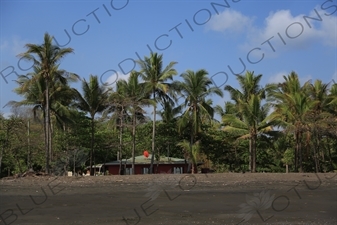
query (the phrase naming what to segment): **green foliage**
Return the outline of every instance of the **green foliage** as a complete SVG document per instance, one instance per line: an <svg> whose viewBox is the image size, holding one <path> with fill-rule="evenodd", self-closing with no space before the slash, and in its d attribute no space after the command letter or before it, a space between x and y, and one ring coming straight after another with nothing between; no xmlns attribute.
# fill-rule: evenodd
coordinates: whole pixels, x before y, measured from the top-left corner
<svg viewBox="0 0 337 225"><path fill-rule="evenodd" d="M329 85L319 80L309 81L302 85L295 71L284 77L284 81L277 84L259 85L263 75L248 71L245 75L236 76L240 89L227 85L224 89L231 94L231 101L221 106L212 106L211 94L222 96L222 91L214 86L206 70L188 70L182 73L180 82L172 79L178 73L174 68L176 62L171 62L164 68L163 63L163 56L155 53L139 61L140 71L133 71L128 80L117 81L116 90L100 86L98 77L90 75L89 82L82 80L82 94L71 87L69 82L78 80L78 76L59 69L59 59L74 51L70 48L62 49L52 44L52 37L46 34L42 45L26 44L27 51L20 55L34 62L33 72L18 77L18 86L14 91L25 99L19 102L11 101L8 105L13 106L13 111L26 106L30 113L15 114L9 118L5 118L0 113L0 176L21 174L29 169L50 171L50 164L54 173L60 175L70 170L79 171L90 165L117 160L117 153L121 153L123 159L142 154L144 150L150 150L158 160L161 156L167 156L190 159L193 163L200 162L218 172L285 172L285 164L293 172L327 172L337 170L337 85ZM149 120L147 106L154 106L152 113L155 119ZM221 123L214 120L214 113L221 115ZM183 98L182 104L176 105L178 96ZM156 111L158 102L164 108L160 111ZM157 122L156 115L161 115L161 120Z"/></svg>

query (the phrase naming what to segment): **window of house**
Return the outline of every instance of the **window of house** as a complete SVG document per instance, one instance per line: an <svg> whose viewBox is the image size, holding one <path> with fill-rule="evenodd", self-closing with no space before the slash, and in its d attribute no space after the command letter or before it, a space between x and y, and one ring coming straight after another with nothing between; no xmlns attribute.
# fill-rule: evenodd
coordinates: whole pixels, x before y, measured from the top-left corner
<svg viewBox="0 0 337 225"><path fill-rule="evenodd" d="M182 174L183 172L183 167L174 167L173 169L173 173L176 174Z"/></svg>
<svg viewBox="0 0 337 225"><path fill-rule="evenodd" d="M149 174L149 168L145 167L144 169L143 167L143 174Z"/></svg>
<svg viewBox="0 0 337 225"><path fill-rule="evenodd" d="M127 175L131 175L132 173L132 168L126 168L125 174Z"/></svg>

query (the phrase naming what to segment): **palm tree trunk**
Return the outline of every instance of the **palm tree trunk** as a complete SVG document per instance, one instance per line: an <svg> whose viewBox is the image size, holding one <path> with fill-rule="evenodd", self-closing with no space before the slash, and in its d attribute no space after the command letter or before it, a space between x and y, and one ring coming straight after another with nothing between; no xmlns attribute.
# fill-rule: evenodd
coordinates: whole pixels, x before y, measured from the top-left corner
<svg viewBox="0 0 337 225"><path fill-rule="evenodd" d="M30 119L28 119L27 124L27 166L28 170L31 169L31 158L30 143ZM1 167L1 161L0 163L0 169ZM1 170L0 172L1 174Z"/></svg>
<svg viewBox="0 0 337 225"><path fill-rule="evenodd" d="M50 119L49 114L50 114L49 109L49 86L48 77L45 78L46 89L45 96L46 100L45 113L44 117L45 121L44 129L45 133L45 142L46 166L45 172L48 174L50 173L50 163L49 165L50 160L49 139L50 131L49 124L50 126L49 117Z"/></svg>
<svg viewBox="0 0 337 225"><path fill-rule="evenodd" d="M330 170L334 170L334 166L332 160L331 147L330 146L329 139L327 138L328 152L329 156Z"/></svg>
<svg viewBox="0 0 337 225"><path fill-rule="evenodd" d="M48 141L49 157L49 166L51 167L52 164L51 161L52 163L52 157L53 159L52 154L52 128L50 116L50 111L49 109L48 120L49 124L48 127L49 125L48 137ZM52 169L50 168L49 172L51 173L52 171Z"/></svg>
<svg viewBox="0 0 337 225"><path fill-rule="evenodd" d="M119 152L119 159L117 160L120 160L119 173L119 175L122 175L122 153L123 137L122 139L123 131L123 105L122 108L120 119L120 137Z"/></svg>
<svg viewBox="0 0 337 225"><path fill-rule="evenodd" d="M256 134L253 134L252 139L253 137L252 142L252 171L250 172L255 173L256 171L256 147L257 149L256 145L256 141L257 137Z"/></svg>
<svg viewBox="0 0 337 225"><path fill-rule="evenodd" d="M252 141L253 143L252 136L251 134L249 141L249 171L252 172L252 151L253 145Z"/></svg>
<svg viewBox="0 0 337 225"><path fill-rule="evenodd" d="M94 176L94 172L92 166L93 168L93 159L94 143L94 117L95 116L91 115L91 143L90 158L90 175L93 176Z"/></svg>
<svg viewBox="0 0 337 225"><path fill-rule="evenodd" d="M315 172L318 173L319 171L319 161L318 157L319 147L319 135L317 133L316 128L314 128L314 155L315 168Z"/></svg>
<svg viewBox="0 0 337 225"><path fill-rule="evenodd" d="M136 127L136 114L137 113L133 112L133 122L132 137L133 141L132 139L132 146L133 144L132 149L132 173L134 176L135 172L135 146L136 148L135 144L136 140L135 141Z"/></svg>
<svg viewBox="0 0 337 225"><path fill-rule="evenodd" d="M192 150L193 143L194 141L194 137L193 132L194 134L193 127L193 123L191 123L191 133L190 148L190 152L189 154L191 159L192 159L190 163L191 163L191 173L194 174L194 160Z"/></svg>
<svg viewBox="0 0 337 225"><path fill-rule="evenodd" d="M295 131L295 140L296 144L295 153L295 171L298 172L298 160L299 144L299 132L297 131Z"/></svg>
<svg viewBox="0 0 337 225"><path fill-rule="evenodd" d="M299 158L298 156L299 160L299 172L302 173L303 173L302 157L302 146L301 141L302 143L301 136L302 138L302 134L300 131L299 136L299 142L298 146L299 146L298 154Z"/></svg>
<svg viewBox="0 0 337 225"><path fill-rule="evenodd" d="M1 171L2 161L4 149L4 143L1 147L0 152L0 178L1 176Z"/></svg>
<svg viewBox="0 0 337 225"><path fill-rule="evenodd" d="M197 114L197 110L196 105L198 104L194 103L193 104L193 112L191 122L191 134L190 151L190 155L192 160L191 161L191 171L192 169L191 173L194 174L194 167L195 161L194 156L192 151L194 150L192 149L196 135L196 132L194 128L197 127L197 124L196 125L193 123L198 123L196 122L198 121L194 121L193 118L198 118L196 114Z"/></svg>
<svg viewBox="0 0 337 225"><path fill-rule="evenodd" d="M156 120L156 105L155 103L153 110L153 125L152 142L152 148L151 163L149 173L152 174L153 172L154 157L155 151L155 136ZM155 102L155 92L153 89L153 98Z"/></svg>
<svg viewBox="0 0 337 225"><path fill-rule="evenodd" d="M320 163L320 156L319 158L320 153L320 149L321 145L319 132L317 132L317 152L316 150L317 158L317 169L318 169L317 173L322 170ZM324 147L323 149L322 147L322 153L323 151ZM324 156L324 153L323 154Z"/></svg>

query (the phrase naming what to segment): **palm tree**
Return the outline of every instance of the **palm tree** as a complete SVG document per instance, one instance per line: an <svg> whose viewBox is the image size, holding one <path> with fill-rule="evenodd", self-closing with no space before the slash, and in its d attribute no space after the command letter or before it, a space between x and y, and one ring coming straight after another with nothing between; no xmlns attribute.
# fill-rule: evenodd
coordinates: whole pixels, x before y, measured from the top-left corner
<svg viewBox="0 0 337 225"><path fill-rule="evenodd" d="M333 98L329 97L329 84L324 83L320 80L316 80L313 84L309 84L307 90L307 94L313 103L311 111L307 115L307 120L308 126L311 134L309 135L313 137L312 141L313 143L313 152L316 172L322 171L321 168L320 161L325 162L325 155L323 150L321 141L325 136L329 135L332 131L336 130L336 121L334 121L333 110L332 112L330 106Z"/></svg>
<svg viewBox="0 0 337 225"><path fill-rule="evenodd" d="M65 71L59 70L60 60L64 58L68 54L73 52L73 48L62 48L52 43L53 37L46 33L44 35L44 40L43 44L39 45L33 44L26 44L27 51L19 55L20 57L25 59L34 63L35 68L38 68L38 75L43 77L45 84L45 105L44 112L45 141L46 161L46 173L50 173L50 157L52 149L51 148L51 140L50 117L50 92L49 94L50 86L56 81L66 82L64 77Z"/></svg>
<svg viewBox="0 0 337 225"><path fill-rule="evenodd" d="M25 99L19 102L15 101L11 101L7 104L14 107L29 106L33 106L34 117L37 118L37 111L42 109L44 118L46 117L46 113L47 103L45 94L46 92L46 85L45 78L41 74L41 70L38 66L34 66L34 72L30 73L26 75L20 75L17 80L19 87L14 90L17 94L24 96ZM72 89L68 86L68 82L75 81L79 78L76 74L70 74L63 71L58 71L53 73L51 77L52 82L49 83L49 110L50 114L54 115L56 119L59 124L63 122L60 121L65 121L69 122L70 120L67 118L69 115L68 107L72 99L73 94ZM50 163L52 159L52 153L51 149L52 143L52 129L50 124L51 122L49 119L49 128L46 127L44 122L44 128L45 138L48 137L48 143L49 149L46 153L46 167L50 168ZM53 76L56 74L62 77L60 80L56 80Z"/></svg>
<svg viewBox="0 0 337 225"><path fill-rule="evenodd" d="M27 106L33 106L33 112L36 119L37 110L41 110L44 112L45 106L46 108L45 93L44 95L46 89L44 79L39 73L35 67L35 72L24 75L20 75L17 80L19 87L14 90L18 95L23 95L25 99L19 102L15 101L11 101L7 104L14 107ZM76 81L79 77L75 74L65 77L67 79L62 83L57 81L50 85L49 91L50 95L49 106L51 115L53 115L58 123L58 124L63 125L64 122L71 122L71 116L68 107L71 103L74 97L74 93L72 88L68 84L68 82Z"/></svg>
<svg viewBox="0 0 337 225"><path fill-rule="evenodd" d="M337 83L334 83L331 87L329 91L329 96L328 96L330 100L329 107L329 111L335 115L337 115L337 106L336 108L337 104Z"/></svg>
<svg viewBox="0 0 337 225"><path fill-rule="evenodd" d="M223 92L219 88L211 86L213 83L208 77L208 72L202 69L195 72L190 70L188 70L180 76L183 78L183 82L180 82L180 90L185 100L183 104L185 110L178 122L178 127L180 131L188 127L190 128L190 152L192 156L193 154L192 152L194 143L201 129L202 122L205 118L212 119L214 115L214 109L210 106L210 101L206 100L207 97L213 94L223 97ZM194 169L194 165L192 163L192 170Z"/></svg>
<svg viewBox="0 0 337 225"><path fill-rule="evenodd" d="M118 81L117 85L119 89L124 95L128 102L129 109L132 115L132 173L134 174L135 169L134 165L135 165L136 135L136 129L137 121L141 122L145 120L144 114L144 110L140 107L147 106L155 103L146 97L149 96L144 92L143 85L139 83L139 79L140 75L138 72L132 71L128 80L129 81L121 80Z"/></svg>
<svg viewBox="0 0 337 225"><path fill-rule="evenodd" d="M90 114L91 122L91 139L90 162L90 176L94 175L92 168L93 164L94 150L95 137L94 136L95 132L95 128L94 124L95 115L104 111L107 106L107 100L110 89L104 89L104 87L100 85L97 76L90 75L88 83L85 79L82 82L82 86L83 96L75 89L76 95L76 102L74 105L79 109Z"/></svg>
<svg viewBox="0 0 337 225"><path fill-rule="evenodd" d="M225 126L222 130L229 132L238 136L238 140L243 139L249 139L250 164L249 169L252 172L256 172L256 162L257 142L258 138L261 138L270 134L272 130L271 123L267 118L267 114L270 108L267 104L262 105L260 98L253 94L250 101L246 102L240 101L237 109L242 115L242 119L235 114L226 114L222 117L222 121Z"/></svg>
<svg viewBox="0 0 337 225"><path fill-rule="evenodd" d="M110 119L110 121L115 128L119 128L119 152L118 159L116 160L120 160L119 173L121 176L122 174L122 164L123 134L124 129L123 129L126 124L130 119L130 117L128 114L128 108L130 103L128 98L127 97L123 87L123 83L121 82L117 82L116 85L116 91L111 92L108 97L107 102L108 106L104 112L105 115L111 113L113 113Z"/></svg>
<svg viewBox="0 0 337 225"><path fill-rule="evenodd" d="M223 116L227 114L233 114L237 113L237 111L235 107L235 104L233 102L227 101L226 100L224 107L225 108L221 107L223 106L217 105L214 107L215 113L216 113L222 117Z"/></svg>
<svg viewBox="0 0 337 225"><path fill-rule="evenodd" d="M328 99L329 97L328 112L330 112L333 116L333 123L336 124L337 122L337 83L334 82L331 86L329 92ZM331 128L329 134L327 138L332 138L329 140L337 140L337 132L335 126L331 126ZM330 165L329 166L332 171L334 168L331 149L336 149L332 147L330 147L330 144L328 144L328 154L330 159L329 160Z"/></svg>
<svg viewBox="0 0 337 225"><path fill-rule="evenodd" d="M315 103L316 102L312 101L306 93L309 83L310 82L306 82L302 87L301 85L298 76L295 72L291 72L288 76L284 76L285 81L280 84L274 84L268 85L268 89L269 100L274 102L272 103L274 110L268 118L272 120L279 126L285 128L285 132L292 132L294 135L296 145L295 148L295 171L298 171L303 172L303 167L302 163L303 159L302 152L302 142L303 134L308 131L308 125L306 121L307 116L310 111Z"/></svg>
<svg viewBox="0 0 337 225"><path fill-rule="evenodd" d="M249 138L249 169L252 173L256 171L256 155L257 139L258 135L262 135L266 132L271 131L270 123L266 117L266 115L269 110L269 105L262 105L262 101L265 97L265 89L260 86L259 83L262 77L262 74L254 76L254 72L247 71L245 75L237 75L237 79L242 90L236 89L229 85L226 85L224 89L229 92L235 105L235 113L225 114L222 118L224 125L228 125L223 130L238 134L240 139Z"/></svg>
<svg viewBox="0 0 337 225"><path fill-rule="evenodd" d="M172 101L168 94L170 92L174 92L172 84L167 82L169 80L173 80L173 76L177 75L177 71L173 68L176 62L171 62L163 69L163 56L156 53L151 53L149 57L144 57L144 60L137 61L141 69L140 71L140 75L144 83L144 90L150 95L152 95L152 98L155 102L159 99L165 99L168 101ZM153 173L153 167L155 147L155 137L156 115L156 104L153 107L153 121L152 144L152 151L151 164L150 168L149 173Z"/></svg>
<svg viewBox="0 0 337 225"><path fill-rule="evenodd" d="M171 102L164 99L161 101L162 109L163 110L157 111L157 114L161 116L162 120L164 123L168 123L173 122L176 118L176 116L180 113L181 113L182 108L181 105L174 107L174 103L173 105Z"/></svg>
<svg viewBox="0 0 337 225"><path fill-rule="evenodd" d="M180 147L184 150L186 156L190 159L190 162L192 166L191 171L192 174L194 174L195 168L196 163L197 165L197 157L200 151L200 141L198 141L192 144L188 141L187 140L183 140L176 145Z"/></svg>

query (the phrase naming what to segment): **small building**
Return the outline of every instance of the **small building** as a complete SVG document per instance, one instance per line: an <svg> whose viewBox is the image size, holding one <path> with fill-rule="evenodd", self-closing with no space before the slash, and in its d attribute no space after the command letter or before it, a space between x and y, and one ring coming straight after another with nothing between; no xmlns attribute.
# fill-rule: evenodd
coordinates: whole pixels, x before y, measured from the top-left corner
<svg viewBox="0 0 337 225"><path fill-rule="evenodd" d="M94 172L95 175L99 175L103 173L104 169L104 165L102 164L95 164L97 165L93 165L92 168ZM90 175L90 166L88 166L86 167L87 171L85 175L87 176Z"/></svg>
<svg viewBox="0 0 337 225"><path fill-rule="evenodd" d="M180 174L188 172L189 164L185 159L181 159L177 158L162 156L158 162L155 158L154 160L153 167L153 173L159 173ZM148 174L151 163L151 153L147 157L143 155L135 157L135 174ZM108 171L108 173L114 175L118 175L121 161L119 160L114 161L103 164L104 168L104 171ZM122 159L122 174L127 175L132 174L132 158L127 159Z"/></svg>

